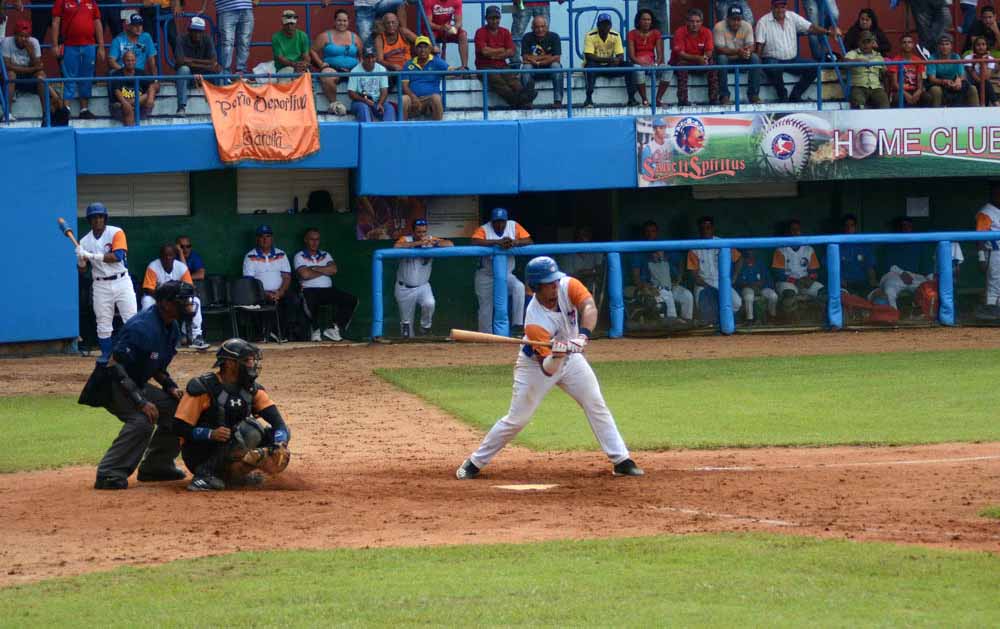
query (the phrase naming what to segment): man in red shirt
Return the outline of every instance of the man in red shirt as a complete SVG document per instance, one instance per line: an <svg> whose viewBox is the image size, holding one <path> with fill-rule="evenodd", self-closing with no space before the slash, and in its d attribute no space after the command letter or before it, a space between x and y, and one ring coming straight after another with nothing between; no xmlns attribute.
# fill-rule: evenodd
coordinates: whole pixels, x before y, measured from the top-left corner
<svg viewBox="0 0 1000 629"><path fill-rule="evenodd" d="M712 32L703 26L703 14L700 9L692 8L687 11L686 25L675 32L672 47L674 58L671 65L686 66L710 65L714 62L714 45ZM688 81L689 71L678 71L676 73L678 89L678 106L685 106L691 105L688 96ZM709 104L716 105L719 101L719 88L718 75L716 71L708 71L707 76L709 96Z"/></svg>
<svg viewBox="0 0 1000 629"><path fill-rule="evenodd" d="M920 107L930 104L930 96L924 88L924 82L926 78L926 65L918 62L924 59L915 50L916 46L914 37L912 33L904 33L900 39L900 47L901 51L898 57L889 60L896 60L919 61L903 66L903 96L905 100L904 107ZM889 82L889 95L892 103L896 105L899 95L899 73L898 66L887 67Z"/></svg>
<svg viewBox="0 0 1000 629"><path fill-rule="evenodd" d="M501 11L498 6L492 5L486 8L486 26L479 28L475 35L476 69L508 69L509 65L506 60L516 54L510 31L500 26ZM512 74L490 74L485 77L490 87L506 102L513 107L522 107L530 109L537 93L534 89L524 89L517 75ZM485 78L480 74L480 80Z"/></svg>
<svg viewBox="0 0 1000 629"><path fill-rule="evenodd" d="M467 32L463 29L462 0L423 0L424 9L429 21L433 39L438 43L457 43L459 47L459 52L461 64L460 70L468 70L468 41Z"/></svg>
<svg viewBox="0 0 1000 629"><path fill-rule="evenodd" d="M61 59L63 76L70 78L86 78L93 77L95 72L95 58L103 61L105 57L103 34L100 11L95 0L54 0L53 6L52 49L57 59ZM88 109L91 86L91 81L66 82L63 95L66 100L79 96L81 119L93 119L94 115ZM61 36L64 44L59 44Z"/></svg>

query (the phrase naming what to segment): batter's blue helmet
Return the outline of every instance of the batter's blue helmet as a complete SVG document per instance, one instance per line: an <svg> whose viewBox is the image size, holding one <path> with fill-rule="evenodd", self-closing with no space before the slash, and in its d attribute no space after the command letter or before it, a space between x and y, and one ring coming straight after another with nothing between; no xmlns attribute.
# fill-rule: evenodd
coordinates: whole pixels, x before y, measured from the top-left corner
<svg viewBox="0 0 1000 629"><path fill-rule="evenodd" d="M89 218L93 216L102 215L106 217L108 216L108 211L104 204L99 202L94 202L89 205L86 210L86 218L90 219Z"/></svg>
<svg viewBox="0 0 1000 629"><path fill-rule="evenodd" d="M526 282L534 291L539 285L557 281L566 276L565 273L561 272L555 260L546 256L540 256L529 261L526 267Z"/></svg>

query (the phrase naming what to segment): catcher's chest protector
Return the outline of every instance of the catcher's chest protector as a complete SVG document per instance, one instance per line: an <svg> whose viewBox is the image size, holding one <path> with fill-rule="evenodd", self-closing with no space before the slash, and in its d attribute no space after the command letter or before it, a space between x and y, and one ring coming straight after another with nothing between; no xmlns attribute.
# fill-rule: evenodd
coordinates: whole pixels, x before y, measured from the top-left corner
<svg viewBox="0 0 1000 629"><path fill-rule="evenodd" d="M252 402L256 391L251 391L241 388L234 393L227 390L213 373L200 377L202 383L209 392L210 398L214 401L214 405L206 412L208 423L214 426L223 426L234 428L252 415Z"/></svg>

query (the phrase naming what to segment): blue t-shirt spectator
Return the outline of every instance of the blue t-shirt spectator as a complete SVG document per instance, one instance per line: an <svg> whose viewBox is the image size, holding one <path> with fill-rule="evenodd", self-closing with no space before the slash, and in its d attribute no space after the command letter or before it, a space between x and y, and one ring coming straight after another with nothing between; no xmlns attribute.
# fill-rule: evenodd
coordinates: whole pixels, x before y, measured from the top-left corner
<svg viewBox="0 0 1000 629"><path fill-rule="evenodd" d="M868 269L876 269L876 258L872 246L867 244L840 244L841 277L843 281L854 283L868 281Z"/></svg>
<svg viewBox="0 0 1000 629"><path fill-rule="evenodd" d="M953 64L929 64L925 67L928 78L932 77L936 77L943 80L953 80L957 77L963 77L964 79L965 74L963 65L959 63ZM961 56L955 53L951 53L946 59L960 60ZM932 60L944 59L938 54L930 56Z"/></svg>
<svg viewBox="0 0 1000 629"><path fill-rule="evenodd" d="M122 58L125 52L131 50L136 56L136 69L144 72L147 68L147 59L157 56L156 46L149 34L145 32L141 33L135 42L130 41L126 32L123 32L114 38L111 44L109 55L118 65L123 65Z"/></svg>
<svg viewBox="0 0 1000 629"><path fill-rule="evenodd" d="M409 88L417 97L422 97L441 93L441 81L445 75L433 75L425 74L424 71L448 71L448 64L438 56L432 56L424 66L420 65L415 57L406 63L404 79L409 81Z"/></svg>

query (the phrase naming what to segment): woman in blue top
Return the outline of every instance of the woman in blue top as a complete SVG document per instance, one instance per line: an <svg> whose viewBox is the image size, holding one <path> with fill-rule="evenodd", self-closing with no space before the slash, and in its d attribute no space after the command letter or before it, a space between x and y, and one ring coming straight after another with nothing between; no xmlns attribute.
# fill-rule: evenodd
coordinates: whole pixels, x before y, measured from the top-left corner
<svg viewBox="0 0 1000 629"><path fill-rule="evenodd" d="M329 102L328 113L336 113L336 106L337 85L340 79L332 73L347 73L360 62L361 41L357 34L349 30L349 15L344 9L340 9L335 13L334 28L324 31L317 36L313 43L313 50L322 59L323 63L320 68L322 75L332 74L329 76L321 76L320 81L323 91Z"/></svg>

